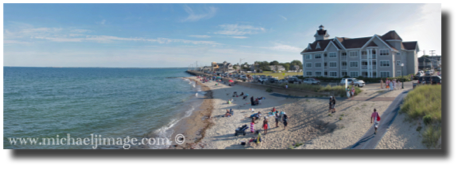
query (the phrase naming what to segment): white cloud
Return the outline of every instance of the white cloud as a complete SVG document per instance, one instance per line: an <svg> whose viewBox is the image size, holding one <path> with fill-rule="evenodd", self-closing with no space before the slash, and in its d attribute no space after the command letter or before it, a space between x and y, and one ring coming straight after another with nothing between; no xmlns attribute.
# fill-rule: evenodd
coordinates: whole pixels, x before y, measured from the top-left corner
<svg viewBox="0 0 461 170"><path fill-rule="evenodd" d="M182 22L190 22L197 21L203 19L208 19L212 17L216 14L217 10L217 8L215 7L211 7L205 8L205 11L199 14L198 14L192 10L193 9L188 6L185 6L184 9L189 15L188 17L182 20Z"/></svg>
<svg viewBox="0 0 461 170"><path fill-rule="evenodd" d="M255 34L262 33L266 31L265 28L261 27L256 27L249 25L228 24L218 26L222 28L222 30L215 32L215 34L230 35L238 35Z"/></svg>
<svg viewBox="0 0 461 170"><path fill-rule="evenodd" d="M100 23L99 21L99 24L104 25L106 21L104 18Z"/></svg>
<svg viewBox="0 0 461 170"><path fill-rule="evenodd" d="M241 36L234 36L231 38L241 39L245 39L249 37Z"/></svg>
<svg viewBox="0 0 461 170"><path fill-rule="evenodd" d="M206 35L189 35L189 37L202 38L209 38L212 36Z"/></svg>
<svg viewBox="0 0 461 170"><path fill-rule="evenodd" d="M304 49L301 48L288 45L283 44L275 43L275 45L270 47L262 47L260 48L275 50L275 51L279 51L296 52L300 52Z"/></svg>
<svg viewBox="0 0 461 170"><path fill-rule="evenodd" d="M286 21L287 21L287 18L281 15L279 15L280 17Z"/></svg>

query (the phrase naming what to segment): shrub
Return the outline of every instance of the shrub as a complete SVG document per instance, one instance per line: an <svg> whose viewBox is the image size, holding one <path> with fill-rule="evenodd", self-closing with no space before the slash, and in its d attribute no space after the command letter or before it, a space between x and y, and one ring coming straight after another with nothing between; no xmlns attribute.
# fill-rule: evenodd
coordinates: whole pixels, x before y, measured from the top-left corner
<svg viewBox="0 0 461 170"><path fill-rule="evenodd" d="M342 120L342 117L339 117L339 120Z"/></svg>
<svg viewBox="0 0 461 170"><path fill-rule="evenodd" d="M422 143L426 145L426 147L431 148L433 148L437 146L437 141L438 143L439 138L441 138L441 129L440 127L428 126L424 133L423 134L423 139Z"/></svg>
<svg viewBox="0 0 461 170"><path fill-rule="evenodd" d="M270 88L266 89L266 92L272 92L274 91Z"/></svg>
<svg viewBox="0 0 461 170"><path fill-rule="evenodd" d="M425 125L429 125L432 121L432 117L430 115L426 115L423 117L423 121Z"/></svg>

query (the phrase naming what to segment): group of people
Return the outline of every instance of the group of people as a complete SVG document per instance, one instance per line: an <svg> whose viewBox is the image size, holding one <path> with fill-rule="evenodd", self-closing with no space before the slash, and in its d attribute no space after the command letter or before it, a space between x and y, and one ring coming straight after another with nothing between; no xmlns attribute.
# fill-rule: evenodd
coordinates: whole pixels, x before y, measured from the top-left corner
<svg viewBox="0 0 461 170"><path fill-rule="evenodd" d="M284 130L285 130L287 125L288 125L288 118L287 114L284 113L286 112L280 112L275 109L275 106L270 113L276 113L272 115L276 116L275 117L276 128L280 126L277 124L281 121L282 121L284 126ZM253 120L251 122L250 129L251 133L254 133L254 127L255 121L261 117L261 112L260 112L253 114L249 117ZM270 128L269 121L269 117L272 117L270 116L265 116L264 118L262 127L264 131L264 134L267 134L267 130Z"/></svg>
<svg viewBox="0 0 461 170"><path fill-rule="evenodd" d="M250 98L251 104L253 106L254 106L258 105L262 103L263 102L261 101L265 99L265 97L260 97L255 99L253 96Z"/></svg>
<svg viewBox="0 0 461 170"><path fill-rule="evenodd" d="M347 85L346 92L348 94L346 94L348 98L353 97L354 97L355 93L355 87L353 84L350 89L349 85L348 87Z"/></svg>
<svg viewBox="0 0 461 170"><path fill-rule="evenodd" d="M391 80L390 81L387 77L384 83L382 79L381 80L381 89L383 89L383 85L385 82L385 88L389 90L400 89L401 85L401 82L400 81L395 79Z"/></svg>

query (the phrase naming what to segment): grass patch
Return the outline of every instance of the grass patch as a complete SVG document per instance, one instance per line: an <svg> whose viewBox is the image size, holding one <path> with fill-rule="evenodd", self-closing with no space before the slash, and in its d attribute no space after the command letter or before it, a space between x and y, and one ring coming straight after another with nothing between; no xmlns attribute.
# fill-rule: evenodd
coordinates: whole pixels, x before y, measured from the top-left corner
<svg viewBox="0 0 461 170"><path fill-rule="evenodd" d="M422 119L426 127L423 133L423 143L429 148L441 147L436 145L441 136L441 131L442 97L441 93L442 89L441 85L422 85L415 88L415 89L408 93L401 107L400 113L406 113L410 119L415 120ZM422 129L418 127L420 131Z"/></svg>
<svg viewBox="0 0 461 170"><path fill-rule="evenodd" d="M272 92L274 91L270 88L266 89L266 92Z"/></svg>
<svg viewBox="0 0 461 170"><path fill-rule="evenodd" d="M339 117L339 121L340 120L344 119L341 117L343 116Z"/></svg>
<svg viewBox="0 0 461 170"><path fill-rule="evenodd" d="M333 115L329 114L327 115L330 117Z"/></svg>

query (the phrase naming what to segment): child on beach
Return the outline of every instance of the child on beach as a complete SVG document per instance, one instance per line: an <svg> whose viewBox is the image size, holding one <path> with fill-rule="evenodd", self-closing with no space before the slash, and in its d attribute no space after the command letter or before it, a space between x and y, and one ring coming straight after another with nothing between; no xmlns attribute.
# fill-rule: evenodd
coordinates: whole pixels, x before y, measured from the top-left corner
<svg viewBox="0 0 461 170"><path fill-rule="evenodd" d="M278 126L279 128L278 123L280 119L280 115L278 111L276 111L275 114L276 129Z"/></svg>
<svg viewBox="0 0 461 170"><path fill-rule="evenodd" d="M283 119L284 129L285 130L286 129L288 122L287 121L288 117L284 112L283 116L282 121Z"/></svg>
<svg viewBox="0 0 461 170"><path fill-rule="evenodd" d="M268 126L268 122L267 117L264 117L263 126L265 136L267 133Z"/></svg>
<svg viewBox="0 0 461 170"><path fill-rule="evenodd" d="M355 92L355 88L356 87L352 86L351 93L351 97L354 97Z"/></svg>

